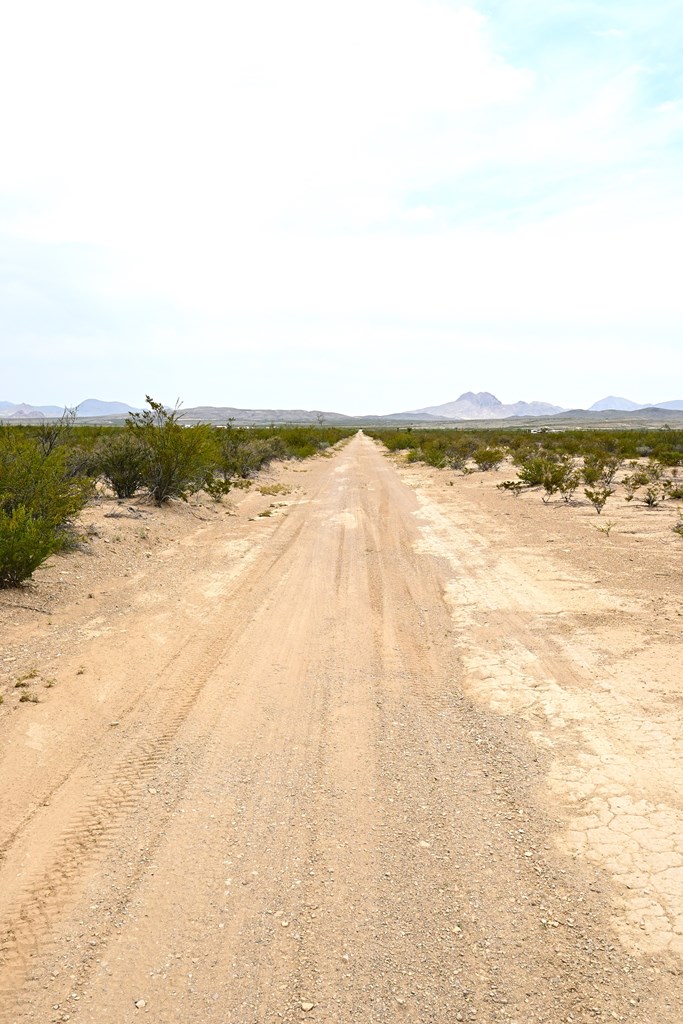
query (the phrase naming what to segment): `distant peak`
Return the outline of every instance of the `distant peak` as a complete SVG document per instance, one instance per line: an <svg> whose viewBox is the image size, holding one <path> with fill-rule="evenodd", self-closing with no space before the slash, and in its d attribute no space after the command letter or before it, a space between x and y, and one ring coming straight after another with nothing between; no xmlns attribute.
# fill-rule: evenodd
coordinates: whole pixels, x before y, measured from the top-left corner
<svg viewBox="0 0 683 1024"><path fill-rule="evenodd" d="M470 391L460 395L457 401L466 401L482 407L498 407L503 404L493 394L485 392L474 393Z"/></svg>
<svg viewBox="0 0 683 1024"><path fill-rule="evenodd" d="M629 399L618 396L611 395L602 399L590 406L589 411L604 411L608 410L623 411L632 411L642 407L642 405Z"/></svg>

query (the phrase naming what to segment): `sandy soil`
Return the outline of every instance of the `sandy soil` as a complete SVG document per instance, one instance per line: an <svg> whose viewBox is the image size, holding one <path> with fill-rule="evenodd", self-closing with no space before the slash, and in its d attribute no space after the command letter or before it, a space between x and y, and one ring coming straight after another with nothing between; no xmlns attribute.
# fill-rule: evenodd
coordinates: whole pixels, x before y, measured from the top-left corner
<svg viewBox="0 0 683 1024"><path fill-rule="evenodd" d="M282 486L278 494L240 493L231 507L199 503L163 511L105 500L86 512L87 550L53 561L30 588L0 594L0 744L0 1017L3 1021L162 1022L516 1022L634 1021L679 1024L683 1019L683 758L680 743L683 648L683 544L671 531L674 511L607 507L615 526L606 537L592 508L544 506L535 494L514 498L494 490L504 472L461 477L400 463L360 434L331 457L277 468L258 483Z"/></svg>

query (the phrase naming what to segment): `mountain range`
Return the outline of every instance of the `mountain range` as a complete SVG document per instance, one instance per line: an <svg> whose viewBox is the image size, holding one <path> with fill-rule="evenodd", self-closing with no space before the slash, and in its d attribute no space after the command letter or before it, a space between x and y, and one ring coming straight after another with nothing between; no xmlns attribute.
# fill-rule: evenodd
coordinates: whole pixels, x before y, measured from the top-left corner
<svg viewBox="0 0 683 1024"><path fill-rule="evenodd" d="M565 408L542 401L503 403L491 393L467 391L460 395L456 400L439 405L385 415L351 416L338 413L296 409L241 409L233 407L200 406L181 410L185 421L224 422L230 419L240 423L266 423L275 422L314 423L322 421L330 423L413 421L435 424L456 421L491 420L526 417L549 417L564 414L574 418L603 413L609 416L610 412L635 413L649 410L683 412L683 400L673 400L651 404L640 404L625 398L609 396L596 402L587 410ZM37 406L0 401L0 419L22 421L59 417L64 413L63 407L52 405ZM77 418L94 418L121 419L131 412L140 411L122 402L107 402L89 398L76 407Z"/></svg>
<svg viewBox="0 0 683 1024"><path fill-rule="evenodd" d="M683 410L683 400L673 400L665 402L645 404L639 404L627 399L614 396L610 396L595 403L591 406L589 411L604 411L608 410L625 411L635 411L652 408L675 410Z"/></svg>
<svg viewBox="0 0 683 1024"><path fill-rule="evenodd" d="M405 413L393 414L393 418L465 420L485 420L521 417L551 416L572 411L562 407L539 401L504 404L489 392L465 392L455 401L436 406L431 406ZM637 411L654 408L676 411L683 410L683 400L674 400L660 403L640 404L627 399L614 396L609 396L596 402L587 410L575 410L576 412Z"/></svg>
<svg viewBox="0 0 683 1024"><path fill-rule="evenodd" d="M437 406L433 406L395 415L402 418L430 418L463 420L492 419L525 416L549 416L565 411L562 407L539 401L529 402L520 401L512 404L505 404L489 392L465 392L454 401Z"/></svg>
<svg viewBox="0 0 683 1024"><path fill-rule="evenodd" d="M65 412L65 407L53 405L35 406L24 403L17 404L7 401L0 401L0 419L35 419L60 417ZM95 399L87 399L76 407L76 418L90 418L102 416L109 416L126 415L130 412L140 411L122 402L108 402Z"/></svg>

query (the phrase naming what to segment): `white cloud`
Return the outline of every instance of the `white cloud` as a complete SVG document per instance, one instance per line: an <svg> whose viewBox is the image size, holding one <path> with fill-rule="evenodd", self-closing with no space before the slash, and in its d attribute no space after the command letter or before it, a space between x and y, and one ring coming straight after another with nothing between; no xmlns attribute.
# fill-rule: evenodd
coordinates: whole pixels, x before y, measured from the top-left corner
<svg viewBox="0 0 683 1024"><path fill-rule="evenodd" d="M343 203L355 189L366 195L405 185L431 155L411 146L439 135L438 129L425 132L425 119L448 118L509 100L525 88L528 76L497 61L487 44L484 19L469 10L408 0L351 0L343 5L298 0L247 4L233 3L119 3L104 18L101 6L85 3L14 5L0 59L0 89L18 101L3 107L2 130L10 156L0 170L5 186L23 191L35 185L52 197L51 209L41 209L24 227L35 235L127 244L132 237L163 238L162 244L211 227L227 231L298 216L309 201L329 204L340 189Z"/></svg>

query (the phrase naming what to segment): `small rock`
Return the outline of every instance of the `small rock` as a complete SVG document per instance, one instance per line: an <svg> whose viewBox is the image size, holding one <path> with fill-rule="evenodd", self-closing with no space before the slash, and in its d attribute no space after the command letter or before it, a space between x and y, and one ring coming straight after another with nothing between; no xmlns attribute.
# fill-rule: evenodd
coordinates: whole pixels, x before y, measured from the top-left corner
<svg viewBox="0 0 683 1024"><path fill-rule="evenodd" d="M137 1009L144 1009L146 1006L146 1002L144 999L140 999L134 1002L136 1003L134 1004Z"/></svg>
<svg viewBox="0 0 683 1024"><path fill-rule="evenodd" d="M303 1001L300 1004L303 1011L307 1012L313 1009L315 1004L311 1002Z"/></svg>

